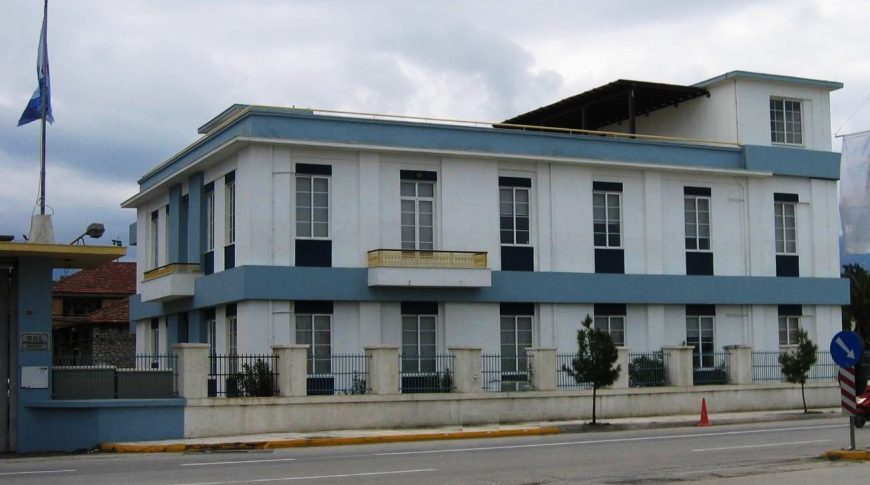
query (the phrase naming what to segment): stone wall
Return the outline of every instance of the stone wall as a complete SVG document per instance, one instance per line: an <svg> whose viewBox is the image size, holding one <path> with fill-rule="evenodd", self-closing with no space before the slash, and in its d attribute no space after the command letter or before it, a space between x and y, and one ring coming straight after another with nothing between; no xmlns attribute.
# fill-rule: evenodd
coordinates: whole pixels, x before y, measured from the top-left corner
<svg viewBox="0 0 870 485"><path fill-rule="evenodd" d="M122 368L134 367L135 345L135 335L131 334L127 325L113 326L106 325L92 328L92 337L93 362L110 364Z"/></svg>

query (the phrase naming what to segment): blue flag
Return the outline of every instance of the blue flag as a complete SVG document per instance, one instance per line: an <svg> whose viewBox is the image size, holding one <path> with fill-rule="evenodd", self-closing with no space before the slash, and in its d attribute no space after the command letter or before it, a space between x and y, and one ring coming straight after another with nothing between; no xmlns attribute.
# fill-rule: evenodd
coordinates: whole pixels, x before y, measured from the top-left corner
<svg viewBox="0 0 870 485"><path fill-rule="evenodd" d="M45 0L44 11L44 16L38 49L37 64L37 69L38 85L20 118L17 126L21 126L30 122L41 119L44 115L46 121L53 123L54 119L52 113L50 95L50 86L49 67L47 47L47 0Z"/></svg>

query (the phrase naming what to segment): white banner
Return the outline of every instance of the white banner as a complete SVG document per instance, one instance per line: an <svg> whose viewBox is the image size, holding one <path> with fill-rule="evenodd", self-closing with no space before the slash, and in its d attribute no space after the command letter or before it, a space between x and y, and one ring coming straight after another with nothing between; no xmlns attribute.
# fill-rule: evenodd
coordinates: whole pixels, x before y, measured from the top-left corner
<svg viewBox="0 0 870 485"><path fill-rule="evenodd" d="M853 254L870 253L870 132L865 132L852 135L847 135L843 139L841 162L840 195L839 207L846 253Z"/></svg>

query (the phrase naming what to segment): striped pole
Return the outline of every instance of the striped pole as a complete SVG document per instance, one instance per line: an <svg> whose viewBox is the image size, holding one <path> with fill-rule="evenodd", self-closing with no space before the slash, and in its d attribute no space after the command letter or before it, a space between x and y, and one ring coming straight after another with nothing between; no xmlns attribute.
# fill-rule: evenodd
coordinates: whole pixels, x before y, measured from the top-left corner
<svg viewBox="0 0 870 485"><path fill-rule="evenodd" d="M848 368L840 368L838 380L839 380L841 397L841 405L844 413L850 416L853 416L857 414L856 392L855 385L855 367L850 367Z"/></svg>

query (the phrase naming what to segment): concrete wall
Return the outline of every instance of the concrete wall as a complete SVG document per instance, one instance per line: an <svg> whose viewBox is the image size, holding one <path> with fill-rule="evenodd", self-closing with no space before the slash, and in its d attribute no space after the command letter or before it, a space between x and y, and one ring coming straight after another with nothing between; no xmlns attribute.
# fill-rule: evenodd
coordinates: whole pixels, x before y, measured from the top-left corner
<svg viewBox="0 0 870 485"><path fill-rule="evenodd" d="M192 438L239 434L281 432L304 432L349 429L418 427L535 421L587 419L591 417L592 391L506 393L393 395L389 396L350 396L290 398L206 399L188 401L184 414L184 438ZM744 386L709 386L697 388L693 391L676 388L648 388L599 391L598 417L602 419L679 414L695 414L699 412L702 398L706 399L709 413L797 408L801 406L800 387L776 384ZM806 384L807 405L811 407L830 407L838 405L839 399L836 384Z"/></svg>

